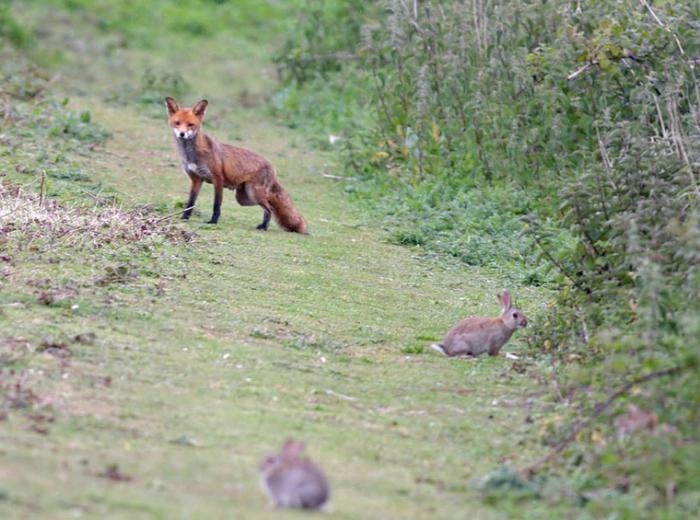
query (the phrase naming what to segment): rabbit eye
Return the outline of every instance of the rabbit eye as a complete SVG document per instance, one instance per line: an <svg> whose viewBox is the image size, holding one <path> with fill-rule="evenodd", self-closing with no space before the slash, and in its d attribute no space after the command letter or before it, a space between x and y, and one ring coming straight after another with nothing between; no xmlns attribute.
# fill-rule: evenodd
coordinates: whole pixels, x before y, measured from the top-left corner
<svg viewBox="0 0 700 520"><path fill-rule="evenodd" d="M514 318L518 318L518 314L517 313L513 313L512 317Z"/></svg>

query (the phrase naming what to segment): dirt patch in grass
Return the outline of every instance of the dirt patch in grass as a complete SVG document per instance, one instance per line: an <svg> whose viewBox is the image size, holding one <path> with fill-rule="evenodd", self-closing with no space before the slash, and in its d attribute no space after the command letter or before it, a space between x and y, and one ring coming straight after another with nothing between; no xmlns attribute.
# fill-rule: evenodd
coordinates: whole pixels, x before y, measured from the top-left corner
<svg viewBox="0 0 700 520"><path fill-rule="evenodd" d="M119 409L109 402L103 394L101 387L110 386L108 375L93 383L93 387L85 388L84 381L86 375L73 372L71 378L80 380L80 384L76 385L65 381L59 381L52 385L53 406L58 411L67 415L81 417L92 417L102 419L114 417Z"/></svg>
<svg viewBox="0 0 700 520"><path fill-rule="evenodd" d="M34 379L27 369L31 357L34 351L29 341L23 338L11 338L0 339L0 422L11 420L15 417L19 417L24 420L28 429L37 433L44 434L48 433L48 426L54 419L50 400L35 388Z"/></svg>
<svg viewBox="0 0 700 520"><path fill-rule="evenodd" d="M46 338L33 345L31 341L23 338L0 338L0 421L20 419L30 431L41 434L48 434L50 425L54 422L57 414L72 416L104 418L115 416L116 409L97 389L111 386L111 376L99 376L99 367L84 363L77 365L72 361L75 349L88 348L84 343L85 333L69 340L57 340Z"/></svg>

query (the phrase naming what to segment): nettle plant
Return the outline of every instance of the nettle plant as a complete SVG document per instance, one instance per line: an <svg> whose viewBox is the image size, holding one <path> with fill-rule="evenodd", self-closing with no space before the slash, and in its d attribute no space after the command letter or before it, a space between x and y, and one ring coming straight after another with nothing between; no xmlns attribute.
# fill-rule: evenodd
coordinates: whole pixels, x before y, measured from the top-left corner
<svg viewBox="0 0 700 520"><path fill-rule="evenodd" d="M677 312L686 312L689 302L697 301L697 242L689 237L697 223L700 191L700 145L700 89L694 61L700 47L699 35L686 21L693 17L690 7L674 19L642 6L618 21L611 21L600 7L577 26L568 27L578 63L563 83L554 80L549 88L566 95L567 105L560 108L567 119L575 118L588 124L587 147L575 154L576 163L557 168L558 221L578 236L576 247L562 251L533 220L531 232L547 261L557 268L569 289L565 296L581 317L573 337L584 340L558 343L585 346L589 339L584 320L589 320L588 328L623 322L628 327L648 330L640 336L652 340L678 321ZM541 62L537 69L546 85L551 74Z"/></svg>
<svg viewBox="0 0 700 520"><path fill-rule="evenodd" d="M693 469L684 461L697 451L697 440L687 442L698 425L698 386L700 307L700 88L695 66L700 47L697 23L700 6L677 2L657 11L645 1L614 10L613 2L598 2L567 26L558 47L574 58L566 75L562 76L560 63L552 66L552 57L560 54L551 48L540 48L529 63L536 79L535 91L548 92L557 115L583 130L577 139L568 141L566 132L559 133L572 155L556 160L553 179L557 204L531 218L529 232L539 247L543 259L559 273L561 290L548 320L538 326L532 339L533 345L551 352L556 368L555 385L561 399L568 402L579 416L578 422L562 431L562 443L580 440L581 424L594 429L592 418L611 412L619 417L601 430L592 429L589 442L567 451L569 464L597 468L600 479L626 492L631 488L647 489L652 501L663 504L694 485ZM573 247L561 247L546 219L570 230L578 240ZM638 419L641 426L624 426Z"/></svg>
<svg viewBox="0 0 700 520"><path fill-rule="evenodd" d="M533 83L525 56L544 42L551 42L557 33L559 19L543 16L552 6L514 2L502 4L473 1L425 2L404 2L396 0L383 2L389 18L386 22L366 26L363 31L362 50L372 82L377 124L372 140L375 144L374 163L384 162L414 182L445 174L490 183L497 179L524 179L541 168L541 155L534 145L540 132L537 124L545 115L531 95Z"/></svg>

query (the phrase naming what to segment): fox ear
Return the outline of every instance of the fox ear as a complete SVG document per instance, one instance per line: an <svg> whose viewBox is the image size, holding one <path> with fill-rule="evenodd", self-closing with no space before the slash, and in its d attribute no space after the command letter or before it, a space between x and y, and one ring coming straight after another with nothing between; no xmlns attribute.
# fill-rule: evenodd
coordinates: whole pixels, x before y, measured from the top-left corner
<svg viewBox="0 0 700 520"><path fill-rule="evenodd" d="M169 115L173 115L175 113L179 110L179 106L178 105L174 99L170 97L166 97L165 100Z"/></svg>
<svg viewBox="0 0 700 520"><path fill-rule="evenodd" d="M205 112L206 109L208 105L208 100L204 99L196 103L192 109L192 111L194 115L201 119L203 119Z"/></svg>
<svg viewBox="0 0 700 520"><path fill-rule="evenodd" d="M503 292L498 295L499 300L501 303L504 312L510 310L512 307L512 301L511 296L507 290L504 290Z"/></svg>

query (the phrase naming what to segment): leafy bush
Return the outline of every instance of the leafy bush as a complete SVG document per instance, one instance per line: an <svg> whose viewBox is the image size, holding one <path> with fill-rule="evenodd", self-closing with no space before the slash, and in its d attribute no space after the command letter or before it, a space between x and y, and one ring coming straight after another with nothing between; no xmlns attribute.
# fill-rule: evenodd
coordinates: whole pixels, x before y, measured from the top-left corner
<svg viewBox="0 0 700 520"><path fill-rule="evenodd" d="M304 82L286 85L272 96L270 103L271 112L282 119L289 128L304 127L313 143L320 148L330 149L337 148L347 142L348 136L371 125L370 113L363 106L364 87L358 81L353 71L340 71L331 82L333 87L329 89L329 80L320 76L315 77Z"/></svg>
<svg viewBox="0 0 700 520"><path fill-rule="evenodd" d="M697 77L686 53L698 54L700 39L687 21L698 19L698 8L680 3L658 13L649 6L623 12L610 21L610 7L603 3L589 9L574 30L580 36L569 45L578 62L567 82L542 69L540 78L554 99L565 97L567 104L558 103L560 112L587 123L580 150L569 174L555 178L559 203L555 214L558 226L569 228L578 239L574 248L564 249L550 240L534 218L530 232L542 250L543 257L559 271L562 291L550 320L537 328L533 343L549 346L558 366L557 385L576 397L570 400L580 414L609 413L600 403L608 403L613 416L625 418L625 399L657 418L659 423L646 431L636 431L623 444L611 441L621 430L609 423L598 432L592 447L576 447L569 452L568 464L581 459L598 472L597 486L618 486L621 481L649 507L666 507L678 493L686 499L698 483L696 473L684 460L697 454L697 441L684 442L700 425L698 384L700 308L700 243L698 236L700 186L695 165L699 159L697 115L700 105Z"/></svg>
<svg viewBox="0 0 700 520"><path fill-rule="evenodd" d="M0 0L0 48L2 48L4 40L16 47L26 47L31 41L31 37L29 33L23 29L19 23L13 17L10 9L12 1L8 0Z"/></svg>
<svg viewBox="0 0 700 520"><path fill-rule="evenodd" d="M318 73L325 77L327 72L339 72L344 61L358 59L356 47L362 27L369 17L377 12L377 2L362 0L303 0L297 11L297 18L287 27L286 39L277 59L286 77L297 82L302 82L313 79ZM338 20L342 20L342 24L338 24Z"/></svg>
<svg viewBox="0 0 700 520"><path fill-rule="evenodd" d="M150 67L145 69L138 83L133 85L129 83L118 87L108 98L109 102L119 105L137 103L143 106L145 113L154 118L162 119L164 108L164 97L168 95L180 99L184 98L191 90L189 83L176 71L164 71Z"/></svg>
<svg viewBox="0 0 700 520"><path fill-rule="evenodd" d="M64 136L86 142L97 144L102 143L110 137L111 133L106 129L92 122L90 113L87 109L77 113L67 108L70 98L65 98L59 103L50 99L36 107L33 114L32 125L37 128L47 131L49 136L54 137Z"/></svg>
<svg viewBox="0 0 700 520"><path fill-rule="evenodd" d="M379 2L356 0L300 0L294 16L289 16L284 27L286 38L275 59L284 86L271 98L270 107L275 115L282 118L289 127L305 126L315 145L327 149L337 147L351 135L364 130L373 124L370 111L366 109L366 84L353 65L361 58L358 42L363 25L379 15Z"/></svg>
<svg viewBox="0 0 700 520"><path fill-rule="evenodd" d="M2 92L15 99L26 101L41 97L44 93L49 82L49 78L38 68L30 65L24 66L12 63L10 67L5 63L1 71L2 75L3 85Z"/></svg>

